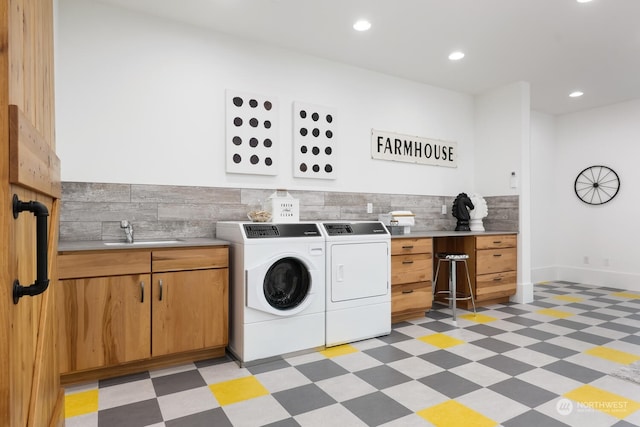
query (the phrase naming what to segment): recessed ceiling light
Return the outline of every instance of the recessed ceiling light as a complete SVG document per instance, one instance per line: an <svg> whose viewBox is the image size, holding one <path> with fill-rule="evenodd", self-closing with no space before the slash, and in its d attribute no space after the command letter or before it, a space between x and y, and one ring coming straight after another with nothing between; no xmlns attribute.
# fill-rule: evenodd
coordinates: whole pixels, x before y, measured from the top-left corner
<svg viewBox="0 0 640 427"><path fill-rule="evenodd" d="M354 23L353 28L357 31L366 31L370 29L372 24L368 21L363 19L364 20L359 20Z"/></svg>
<svg viewBox="0 0 640 427"><path fill-rule="evenodd" d="M582 96L584 93L581 91L575 91L569 94L569 96L573 98L576 98Z"/></svg>
<svg viewBox="0 0 640 427"><path fill-rule="evenodd" d="M591 0L577 0L578 3L587 3L593 1Z"/></svg>
<svg viewBox="0 0 640 427"><path fill-rule="evenodd" d="M465 54L463 52L459 51L454 51L447 57L451 60L456 61L461 59L464 58Z"/></svg>

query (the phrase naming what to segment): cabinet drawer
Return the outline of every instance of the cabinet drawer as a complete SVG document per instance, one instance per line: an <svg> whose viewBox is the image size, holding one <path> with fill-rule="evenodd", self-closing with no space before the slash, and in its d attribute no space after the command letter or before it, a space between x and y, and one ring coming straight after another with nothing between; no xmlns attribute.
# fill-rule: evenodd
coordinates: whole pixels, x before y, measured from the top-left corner
<svg viewBox="0 0 640 427"><path fill-rule="evenodd" d="M478 250L476 253L476 274L486 274L507 271L515 271L517 263L516 250L515 248L508 248L506 249L496 249Z"/></svg>
<svg viewBox="0 0 640 427"><path fill-rule="evenodd" d="M404 255L395 255L391 257L391 282L393 285L407 283L430 281L432 273L432 256L429 252L424 254Z"/></svg>
<svg viewBox="0 0 640 427"><path fill-rule="evenodd" d="M112 252L97 252L67 253L58 255L58 275L59 279L102 277L120 275L149 273L151 265L150 261L151 255L149 251L142 251L138 252L134 251L116 251Z"/></svg>
<svg viewBox="0 0 640 427"><path fill-rule="evenodd" d="M513 235L503 235L481 236L476 236L476 249L496 249L510 247L516 247L517 243L517 237L514 233Z"/></svg>
<svg viewBox="0 0 640 427"><path fill-rule="evenodd" d="M421 310L427 311L432 306L432 291L431 282L426 282L412 283L392 286L392 310L393 316L405 312L413 312Z"/></svg>
<svg viewBox="0 0 640 427"><path fill-rule="evenodd" d="M395 238L391 240L391 251L392 255L410 254L421 253L432 253L432 238Z"/></svg>
<svg viewBox="0 0 640 427"><path fill-rule="evenodd" d="M516 284L517 276L516 271L509 271L507 272L503 272L491 274L485 274L476 276L476 299L480 301L508 296L515 294L516 290Z"/></svg>
<svg viewBox="0 0 640 427"><path fill-rule="evenodd" d="M196 248L157 250L152 251L152 272L188 270L218 268L224 268L228 267L228 249L225 245L224 247L208 248Z"/></svg>

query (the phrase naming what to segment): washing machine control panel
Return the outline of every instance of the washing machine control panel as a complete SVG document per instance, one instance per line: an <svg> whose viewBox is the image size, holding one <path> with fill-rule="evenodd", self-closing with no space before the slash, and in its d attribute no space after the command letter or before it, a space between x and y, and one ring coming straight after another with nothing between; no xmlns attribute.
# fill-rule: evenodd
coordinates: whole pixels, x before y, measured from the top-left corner
<svg viewBox="0 0 640 427"><path fill-rule="evenodd" d="M279 238L302 237L309 237L320 236L320 232L316 224L312 223L267 224L255 224L243 224L245 234L248 239L261 238Z"/></svg>

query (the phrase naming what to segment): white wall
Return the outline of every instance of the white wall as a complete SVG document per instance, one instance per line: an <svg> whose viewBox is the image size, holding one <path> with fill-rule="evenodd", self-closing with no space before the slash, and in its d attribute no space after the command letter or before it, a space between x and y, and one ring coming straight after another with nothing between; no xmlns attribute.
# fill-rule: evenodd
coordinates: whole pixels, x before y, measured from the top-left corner
<svg viewBox="0 0 640 427"><path fill-rule="evenodd" d="M531 237L532 265L532 279L534 283L557 279L556 251L557 243L560 235L556 225L559 216L563 214L558 208L555 197L557 164L561 164L557 158L556 133L556 120L554 116L537 112L532 112L531 119L531 201L531 228L534 232Z"/></svg>
<svg viewBox="0 0 640 427"><path fill-rule="evenodd" d="M475 160L476 168L474 178L475 189L484 196L520 194L520 188L522 168L521 162L524 154L528 160L528 155L523 146L529 138L529 116L530 112L529 91L529 84L522 82L518 82L491 91L476 97L475 130ZM510 183L511 172L515 172L518 183L518 188L511 188Z"/></svg>
<svg viewBox="0 0 640 427"><path fill-rule="evenodd" d="M558 117L556 121L556 147L553 155L556 159L555 188L556 236L551 243L557 258L558 278L568 280L640 291L640 265L636 243L638 236L637 213L640 207L637 188L640 181L640 168L637 163L640 158L640 99L628 102ZM574 181L579 172L588 166L601 164L609 166L617 172L621 181L620 191L612 201L603 205L595 206L584 204L574 194ZM587 265L584 257L588 257Z"/></svg>
<svg viewBox="0 0 640 427"><path fill-rule="evenodd" d="M58 153L62 161L62 180L69 181L111 182L160 184L354 191L409 194L448 195L474 190L474 100L472 96L411 82L349 66L241 40L201 29L101 4L79 0L59 0L56 105ZM275 177L225 173L224 152L225 92L226 88L277 97L280 106L281 168ZM292 104L296 100L335 108L338 122L337 180L294 179L292 175L291 130ZM457 169L394 162L371 159L370 140L371 128L458 142L459 156Z"/></svg>

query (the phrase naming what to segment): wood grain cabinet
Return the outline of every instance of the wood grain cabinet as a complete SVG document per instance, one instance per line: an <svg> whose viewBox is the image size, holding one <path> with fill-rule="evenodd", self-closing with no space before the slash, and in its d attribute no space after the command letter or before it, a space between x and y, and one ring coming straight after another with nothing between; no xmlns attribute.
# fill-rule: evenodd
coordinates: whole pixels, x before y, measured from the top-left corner
<svg viewBox="0 0 640 427"><path fill-rule="evenodd" d="M497 234L495 235L484 235L437 238L434 245L434 252L462 252L469 255L468 264L470 278L476 304L480 306L509 301L509 296L516 294L517 272L517 234ZM458 263L457 270L457 293L468 297L469 293L463 263ZM446 287L448 282L448 268L441 268L438 279L439 287ZM472 307L470 300L458 302L460 306L468 309Z"/></svg>
<svg viewBox="0 0 640 427"><path fill-rule="evenodd" d="M391 272L392 294L392 323L417 317L424 317L426 311L431 307L432 299L432 238L393 238L391 244Z"/></svg>
<svg viewBox="0 0 640 427"><path fill-rule="evenodd" d="M58 258L60 285L57 294L59 331L60 365L62 374L101 368L115 367L132 362L150 360L163 356L216 348L223 354L228 338L228 247L223 247L194 248L61 253Z"/></svg>
<svg viewBox="0 0 640 427"><path fill-rule="evenodd" d="M75 253L58 256L60 282L56 293L58 312L58 341L60 368L62 374L73 371L78 371L102 367L150 357L150 291L151 287L150 256L148 252L114 252L105 254L87 253Z"/></svg>
<svg viewBox="0 0 640 427"><path fill-rule="evenodd" d="M496 302L503 302L516 293L517 271L517 242L516 235L493 235L489 236L475 236L475 299L483 305Z"/></svg>
<svg viewBox="0 0 640 427"><path fill-rule="evenodd" d="M228 264L227 253L226 249L206 249L153 251L152 258L153 284L151 354L157 356L221 346L226 346L228 339ZM184 271L185 267L193 270Z"/></svg>

